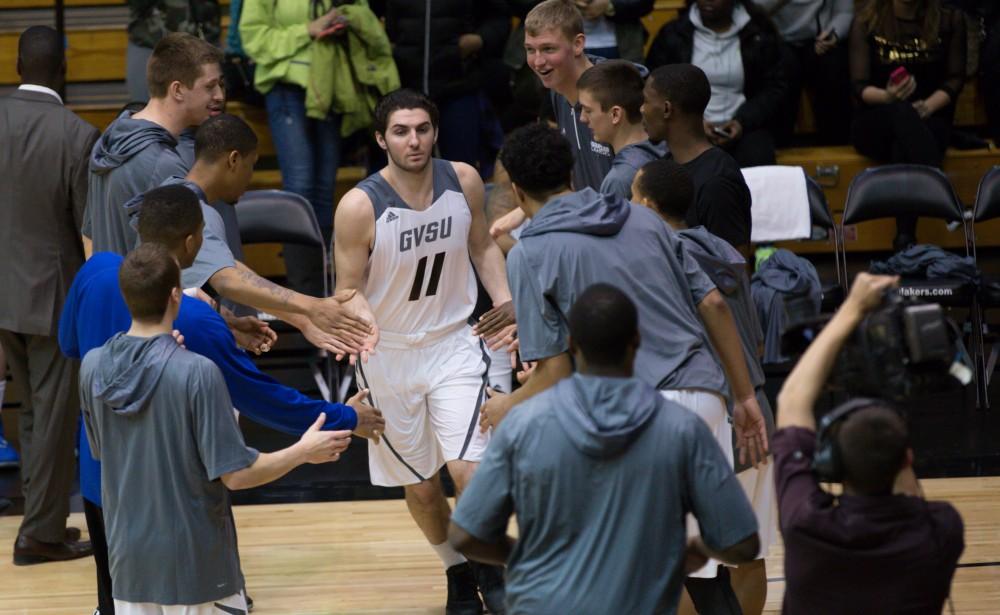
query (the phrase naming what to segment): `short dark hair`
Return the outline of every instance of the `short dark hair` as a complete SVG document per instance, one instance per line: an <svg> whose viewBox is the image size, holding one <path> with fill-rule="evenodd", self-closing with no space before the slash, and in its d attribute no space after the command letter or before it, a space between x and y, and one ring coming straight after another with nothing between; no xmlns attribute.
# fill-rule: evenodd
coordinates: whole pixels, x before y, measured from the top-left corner
<svg viewBox="0 0 1000 615"><path fill-rule="evenodd" d="M143 197L138 215L138 233L142 243L155 243L172 250L178 246L186 237L197 232L203 221L203 216L198 197L192 190L181 184L173 184L156 188L146 193Z"/></svg>
<svg viewBox="0 0 1000 615"><path fill-rule="evenodd" d="M128 254L121 266L118 275L120 290L133 320L152 321L160 320L165 314L171 292L180 286L180 270L176 260L168 249L162 245L151 243L144 243Z"/></svg>
<svg viewBox="0 0 1000 615"><path fill-rule="evenodd" d="M862 494L879 495L890 493L897 475L904 463L909 443L907 426L898 411L883 405L873 405L854 412L845 419L835 434L844 472L844 480Z"/></svg>
<svg viewBox="0 0 1000 615"><path fill-rule="evenodd" d="M375 108L374 128L376 132L384 135L387 129L390 116L396 111L406 109L422 109L427 112L434 128L439 127L439 111L437 105L424 94L410 88L402 88L388 93L378 101Z"/></svg>
<svg viewBox="0 0 1000 615"><path fill-rule="evenodd" d="M625 359L629 345L633 342L638 332L638 316L636 306L624 292L614 286L604 283L598 283L587 288L574 303L569 314L569 332L574 345L590 364L602 366L620 366Z"/></svg>
<svg viewBox="0 0 1000 615"><path fill-rule="evenodd" d="M638 124L642 120L640 109L643 103L643 93L644 81L634 64L625 60L608 60L594 65L583 73L577 83L577 89L591 93L600 105L603 112L614 106L623 107L629 124Z"/></svg>
<svg viewBox="0 0 1000 615"><path fill-rule="evenodd" d="M177 80L188 88L193 87L195 82L201 75L203 66L207 64L222 64L224 57L223 51L209 43L190 34L181 32L173 32L165 35L154 48L147 65L147 84L151 98L162 98L166 96L170 84Z"/></svg>
<svg viewBox="0 0 1000 615"><path fill-rule="evenodd" d="M707 77L702 69L692 64L669 64L658 67L651 72L649 78L652 88L683 113L701 117L707 107L711 97L711 87Z"/></svg>
<svg viewBox="0 0 1000 615"><path fill-rule="evenodd" d="M18 41L18 57L22 79L43 79L48 80L57 76L64 65L64 43L56 30L48 26L31 26L22 33Z"/></svg>
<svg viewBox="0 0 1000 615"><path fill-rule="evenodd" d="M248 156L258 148L258 139L254 131L243 119L231 114L221 114L207 120L198 127L195 136L195 156L198 161L213 162L233 151L237 151L243 156Z"/></svg>
<svg viewBox="0 0 1000 615"><path fill-rule="evenodd" d="M684 166L671 159L659 159L648 162L640 169L637 180L637 186L642 195L649 199L660 213L673 219L684 220L694 200L694 187L690 173Z"/></svg>
<svg viewBox="0 0 1000 615"><path fill-rule="evenodd" d="M532 197L540 198L570 186L574 158L568 142L558 130L539 123L534 123L519 128L510 133L501 150L499 157L512 182Z"/></svg>

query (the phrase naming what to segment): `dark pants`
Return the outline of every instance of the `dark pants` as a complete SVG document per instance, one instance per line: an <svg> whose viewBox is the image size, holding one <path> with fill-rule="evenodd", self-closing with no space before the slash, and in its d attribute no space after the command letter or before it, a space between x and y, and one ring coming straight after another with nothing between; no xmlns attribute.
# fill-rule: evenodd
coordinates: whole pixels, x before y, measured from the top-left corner
<svg viewBox="0 0 1000 615"><path fill-rule="evenodd" d="M790 45L790 89L781 116L783 120L779 135L779 142L786 143L791 140L799 111L802 89L810 92L818 139L824 145L846 144L850 133L851 115L850 84L849 80L847 47L844 42L822 55L816 55L814 41Z"/></svg>
<svg viewBox="0 0 1000 615"><path fill-rule="evenodd" d="M270 129L282 175L283 188L307 199L312 206L326 245L330 245L332 235L335 181L340 160L340 134L341 116L331 114L324 121L306 117L305 90L297 86L278 83L265 97ZM283 250L288 274L288 283L294 289L313 296L321 296L323 292L323 260L319 250L302 246L286 245Z"/></svg>
<svg viewBox="0 0 1000 615"><path fill-rule="evenodd" d="M713 578L702 578L686 577L684 584L697 612L701 615L742 615L742 610L731 584L730 576L727 568L719 564L717 577Z"/></svg>
<svg viewBox="0 0 1000 615"><path fill-rule="evenodd" d="M922 120L911 103L905 101L891 104L867 106L855 110L852 132L852 143L861 154L882 162L920 164L941 168L950 135L952 120L950 116L935 115ZM915 240L917 216L898 216L897 221L897 239L905 237Z"/></svg>
<svg viewBox="0 0 1000 615"><path fill-rule="evenodd" d="M741 168L759 166L774 165L776 161L775 145L773 135L766 129L762 128L756 130L745 132L740 139L728 143L722 147L734 158Z"/></svg>
<svg viewBox="0 0 1000 615"><path fill-rule="evenodd" d="M101 615L114 615L115 611L112 590L112 584L108 556L108 546L105 531L103 512L102 508L84 498L84 510L96 565L98 605Z"/></svg>
<svg viewBox="0 0 1000 615"><path fill-rule="evenodd" d="M19 416L19 434L22 461L21 472L25 501L24 514L19 533L42 542L57 543L65 540L66 521L69 511L69 497L76 471L74 452L79 403L78 396L78 362L66 358L61 351L56 337L22 334L0 329L0 339L13 377L20 385L24 393Z"/></svg>
<svg viewBox="0 0 1000 615"><path fill-rule="evenodd" d="M445 101L440 104L440 126L437 144L442 158L452 161L464 162L478 169L482 178L486 180L492 176L497 154L502 144L503 138L499 123L486 96L480 92Z"/></svg>

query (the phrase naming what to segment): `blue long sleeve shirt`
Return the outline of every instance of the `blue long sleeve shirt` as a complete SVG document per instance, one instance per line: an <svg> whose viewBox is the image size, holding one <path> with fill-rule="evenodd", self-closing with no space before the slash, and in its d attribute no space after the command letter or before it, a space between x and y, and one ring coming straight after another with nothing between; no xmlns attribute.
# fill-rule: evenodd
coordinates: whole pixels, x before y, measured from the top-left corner
<svg viewBox="0 0 1000 615"><path fill-rule="evenodd" d="M213 361L221 371L234 406L243 414L257 423L291 435L301 435L315 422L320 413L326 412L326 421L323 428L329 430L353 430L357 424L357 414L350 406L310 398L262 373L245 352L237 347L235 339L222 317L203 301L184 296L174 327L184 335L186 348ZM70 289L60 318L58 338L62 352L72 358L81 358L90 350L101 346L116 333L127 331L131 325L131 317L120 291L117 273L124 258L117 254L104 252L93 255L78 272ZM93 459L86 436L81 430L79 441L80 459L80 483L82 496L100 507L100 463Z"/></svg>

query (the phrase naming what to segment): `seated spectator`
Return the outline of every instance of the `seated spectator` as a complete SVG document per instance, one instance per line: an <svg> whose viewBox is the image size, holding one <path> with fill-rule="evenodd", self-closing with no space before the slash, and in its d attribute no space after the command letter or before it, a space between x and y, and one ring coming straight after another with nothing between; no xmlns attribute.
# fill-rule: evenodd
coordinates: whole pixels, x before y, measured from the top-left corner
<svg viewBox="0 0 1000 615"><path fill-rule="evenodd" d="M504 0L444 0L431 3L429 13L425 3L408 0L383 0L386 32L393 46L393 56L398 66L402 87L426 93L440 108L440 127L437 142L442 159L467 163L478 169L484 181L492 176L494 161L503 141L498 119L485 92L489 80L495 78L498 62L510 30L509 10ZM425 32L430 29L430 45L425 50Z"/></svg>
<svg viewBox="0 0 1000 615"><path fill-rule="evenodd" d="M667 150L662 144L652 145L642 124L641 107L643 100L643 78L633 64L623 60L612 60L595 65L584 72L577 83L581 119L593 132L595 139L610 146L614 154L611 168L600 185L599 191L604 194L615 194L627 199L631 198L632 181L639 169L646 163L664 156Z"/></svg>
<svg viewBox="0 0 1000 615"><path fill-rule="evenodd" d="M145 243L127 256L118 272L122 294L132 320L130 328L84 356L80 376L80 395L91 449L102 462L101 477L116 613L163 613L164 605L197 607L186 612L224 611L246 613L247 607L228 490L246 489L274 481L301 464L337 461L350 442L350 431L319 431L326 418L322 413L294 445L274 453L259 453L245 445L222 376L212 361L182 348L170 334L181 304L180 271L174 256L162 245Z"/></svg>
<svg viewBox="0 0 1000 615"><path fill-rule="evenodd" d="M892 0L869 0L859 11L850 34L850 72L857 103L852 130L852 142L860 153L882 162L920 164L941 167L955 115L955 103L964 84L966 65L966 24L959 10L941 6L940 0L916 0L909 2L896 2ZM898 252L916 242L917 217L913 216L897 217L893 248Z"/></svg>
<svg viewBox="0 0 1000 615"><path fill-rule="evenodd" d="M652 142L665 141L674 160L685 166L691 176L695 190L695 201L688 214L686 221L689 226L703 226L711 233L727 241L741 252L745 258L749 255L751 228L751 195L739 167L731 156L709 141L702 127L702 117L711 95L709 84L703 71L692 64L678 64L659 67L652 72L644 87L643 122Z"/></svg>
<svg viewBox="0 0 1000 615"><path fill-rule="evenodd" d="M950 503L925 501L913 470L906 425L899 413L880 400L854 400L832 412L847 411L830 432L817 443L814 407L841 347L867 313L881 304L884 291L896 284L898 278L860 273L842 307L807 350L788 377L778 397L778 429L772 441L781 530L785 548L784 566L786 585L783 612L816 615L870 613L941 613L964 544L962 519ZM833 471L823 474L824 481L841 479L844 493L838 498L822 490L815 468L820 446L835 459Z"/></svg>
<svg viewBox="0 0 1000 615"><path fill-rule="evenodd" d="M803 87L809 88L816 129L821 142L828 144L846 143L850 126L851 108L847 53L847 44L854 13L854 0L753 0L756 4L767 12L790 51L788 70L789 87L785 106L782 112L781 140L786 141L791 137L799 111Z"/></svg>
<svg viewBox="0 0 1000 615"><path fill-rule="evenodd" d="M582 292L568 315L569 349L578 372L514 408L495 434L481 466L466 489L452 517L449 532L450 543L469 558L507 567L507 607L509 613L594 615L675 612L685 574L712 557L735 565L749 562L759 550L755 519L729 464L704 422L632 374L640 339L637 306L620 290L607 284L595 284ZM687 539L684 517L692 512L702 530L700 538ZM519 539L506 535L511 515L517 515Z"/></svg>
<svg viewBox="0 0 1000 615"><path fill-rule="evenodd" d="M727 150L742 167L775 164L775 145L772 133L788 89L785 51L774 27L761 10L747 0L687 0L688 9L676 19L664 25L652 43L645 63L650 70L668 64L691 63L704 70L711 86L711 98L703 114L703 130L709 141Z"/></svg>

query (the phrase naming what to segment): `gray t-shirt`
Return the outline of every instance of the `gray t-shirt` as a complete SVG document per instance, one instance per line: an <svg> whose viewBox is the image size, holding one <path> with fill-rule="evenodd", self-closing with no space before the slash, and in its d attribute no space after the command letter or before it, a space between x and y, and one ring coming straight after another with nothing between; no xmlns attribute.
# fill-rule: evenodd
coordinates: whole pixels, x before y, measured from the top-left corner
<svg viewBox="0 0 1000 615"><path fill-rule="evenodd" d="M228 491L219 479L222 475L249 467L259 454L244 443L222 375L212 361L178 347L169 335L141 338L118 334L103 346L88 352L81 365L80 390L89 441L95 458L101 460L102 494L114 598L123 601L190 605L213 601L239 592L243 585Z"/></svg>
<svg viewBox="0 0 1000 615"><path fill-rule="evenodd" d="M654 213L644 207L631 205L622 198L586 190L557 198L546 204L523 232L520 240L509 254L507 269L517 317L522 360L535 361L568 351L568 313L578 297L591 285L601 282L614 285L627 294L638 307L641 342L636 361L636 376L657 389L701 389L729 397L728 388L718 357L712 347L696 307L715 287L669 227Z"/></svg>
<svg viewBox="0 0 1000 615"><path fill-rule="evenodd" d="M654 389L635 379L594 378L577 374L514 408L496 431L485 456L452 515L453 522L478 539L491 542L505 535L511 514L517 517L519 539L508 561L506 590L508 615L568 613L583 615L674 613L684 577L682 570L686 540L685 514L692 513L698 521L703 539L711 548L726 549L746 539L757 530L756 519L739 484L708 428L697 415L661 397ZM634 411L646 405L653 406L645 418Z"/></svg>

